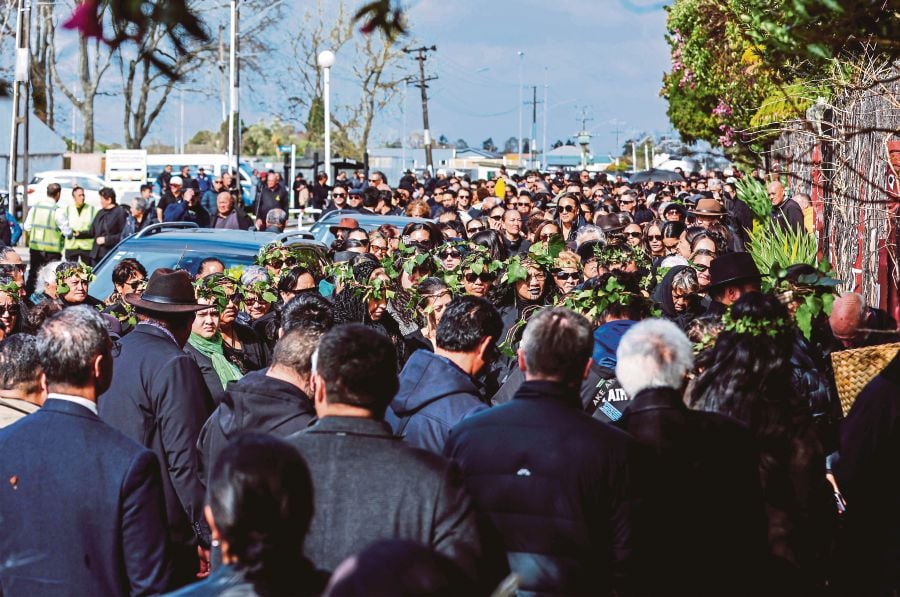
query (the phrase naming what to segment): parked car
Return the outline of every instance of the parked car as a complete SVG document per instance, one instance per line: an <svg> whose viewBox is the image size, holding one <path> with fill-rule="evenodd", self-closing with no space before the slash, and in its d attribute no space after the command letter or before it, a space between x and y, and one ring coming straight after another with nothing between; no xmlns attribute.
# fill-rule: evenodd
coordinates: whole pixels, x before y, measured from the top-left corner
<svg viewBox="0 0 900 597"><path fill-rule="evenodd" d="M401 231L409 223L433 221L428 219L399 216L386 216L370 214L363 214L350 210L335 210L327 213L308 229L314 240L322 243L326 246L330 246L334 237L329 228L337 225L341 218L354 218L358 222L360 227L368 231L373 230L384 224L389 224L395 226Z"/></svg>
<svg viewBox="0 0 900 597"><path fill-rule="evenodd" d="M72 189L77 186L84 188L86 202L100 209L99 190L107 185L102 177L96 174L71 170L53 170L35 173L27 186L26 203L30 207L40 199L46 196L47 186L52 183L60 184L62 189L59 205L66 206L72 202ZM18 191L21 195L21 185Z"/></svg>
<svg viewBox="0 0 900 597"><path fill-rule="evenodd" d="M279 235L263 232L197 228L194 223L175 222L152 225L134 235L123 240L103 259L93 268L97 279L90 285L89 294L102 302L114 291L111 277L114 266L124 258L134 258L144 265L149 275L158 268L184 269L194 275L198 269L201 261L209 257L217 257L228 267L252 265L259 250L264 245L279 239L287 244L300 246L301 250L313 253L323 267L328 262L326 247L320 243L304 238L296 231Z"/></svg>

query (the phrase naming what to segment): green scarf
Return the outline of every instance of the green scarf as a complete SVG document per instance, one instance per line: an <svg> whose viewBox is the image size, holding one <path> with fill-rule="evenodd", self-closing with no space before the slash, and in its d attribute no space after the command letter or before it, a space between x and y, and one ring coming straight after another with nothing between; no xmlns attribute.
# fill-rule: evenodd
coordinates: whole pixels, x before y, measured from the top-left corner
<svg viewBox="0 0 900 597"><path fill-rule="evenodd" d="M228 382L239 380L242 376L238 368L225 358L222 346L222 339L221 334L217 332L213 339L208 340L192 332L187 342L202 354L210 359L214 370L222 383L223 388L227 388Z"/></svg>

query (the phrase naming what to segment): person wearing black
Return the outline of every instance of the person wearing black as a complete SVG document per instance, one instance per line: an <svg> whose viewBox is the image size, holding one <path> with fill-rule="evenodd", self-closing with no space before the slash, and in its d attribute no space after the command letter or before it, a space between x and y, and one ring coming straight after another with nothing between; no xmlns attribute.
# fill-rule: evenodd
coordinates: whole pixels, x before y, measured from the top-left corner
<svg viewBox="0 0 900 597"><path fill-rule="evenodd" d="M758 469L759 459L753 436L745 426L724 415L687 409L682 394L693 365L691 341L670 321L652 319L635 324L623 336L617 350L616 377L632 400L614 425L634 436L643 447L630 470L641 505L640 515L635 525L635 544L640 547L642 569L654 571L642 577L635 588L638 594L663 595L752 595L765 593L766 585L755 584L763 575L767 555L766 520Z"/></svg>
<svg viewBox="0 0 900 597"><path fill-rule="evenodd" d="M796 232L804 230L804 217L803 212L799 205L792 199L787 199L785 195L785 190L782 184L777 181L772 181L767 187L767 192L772 205L771 217L773 222L784 228L789 228Z"/></svg>
<svg viewBox="0 0 900 597"><path fill-rule="evenodd" d="M197 443L200 452L204 470L210 470L229 441L246 431L257 431L277 436L284 437L306 428L315 419L315 411L310 396L309 381L312 355L320 338L334 323L327 300L316 294L305 294L294 298L284 308L280 338L275 347L272 363L267 369L248 373L240 381L230 384L223 395L221 402L204 425Z"/></svg>
<svg viewBox="0 0 900 597"><path fill-rule="evenodd" d="M331 187L327 184L328 176L325 172L320 172L316 178L316 183L313 185L310 200L311 207L318 209L324 209L328 201L329 192L331 191Z"/></svg>
<svg viewBox="0 0 900 597"><path fill-rule="evenodd" d="M759 291L762 277L750 253L727 253L714 259L709 266L709 279L708 294L712 299L704 315L708 317L720 318L731 304L748 292Z"/></svg>
<svg viewBox="0 0 900 597"><path fill-rule="evenodd" d="M862 391L856 399L841 427L840 458L835 466L838 483L847 500L847 509L845 518L846 540L842 553L842 566L846 572L848 594L871 595L890 595L900 593L900 511L897 506L900 502L900 352Z"/></svg>
<svg viewBox="0 0 900 597"><path fill-rule="evenodd" d="M269 173L266 178L265 185L258 193L253 208L254 209L256 230L265 230L266 214L272 209L278 208L283 210L287 213L289 208L288 193L286 189L279 183L277 174L273 173Z"/></svg>
<svg viewBox="0 0 900 597"><path fill-rule="evenodd" d="M164 214L164 222L191 222L196 224L201 228L206 228L210 227L210 214L200 205L199 194L194 189L188 188L182 194L181 199L169 204L166 208Z"/></svg>
<svg viewBox="0 0 900 597"><path fill-rule="evenodd" d="M115 358L111 385L98 401L101 419L152 451L161 464L169 543L175 567L173 582L175 586L181 586L193 580L208 558L205 554L198 562L198 548L209 550L209 531L203 519L204 490L195 452L195 444L203 423L208 417L211 400L201 372L194 360L182 351L190 335L194 313L209 306L198 305L189 274L185 271L160 268L153 273L144 292L127 293L124 300L134 307L139 322L133 331L121 340L121 352Z"/></svg>
<svg viewBox="0 0 900 597"><path fill-rule="evenodd" d="M466 418L452 430L443 453L459 464L477 510L491 532L484 538L496 536L501 544L484 550L491 555L496 547L505 552L510 570L519 576L519 590L528 593L606 595L627 589L632 559L632 499L627 467L635 446L627 434L584 415L578 389L589 367L593 341L589 320L564 308L548 308L538 313L527 323L517 360L527 379L511 401Z"/></svg>
<svg viewBox="0 0 900 597"><path fill-rule="evenodd" d="M382 418L398 386L395 350L386 336L378 331L360 324L337 325L321 338L312 360L311 390L319 422L287 439L309 463L314 488L315 512L305 544L308 557L320 568L334 570L344 559L375 540L390 538L416 541L449 558L473 579L481 556L481 543L471 502L454 465L438 455L409 446L394 435Z"/></svg>
<svg viewBox="0 0 900 597"><path fill-rule="evenodd" d="M208 597L214 595L287 595L304 596L321 595L329 575L315 569L303 555L303 545L313 513L313 491L308 467L301 456L289 445L277 438L262 433L249 433L239 437L222 451L211 472L205 516L215 542L221 546L223 561L226 565L219 568L206 579L172 594L178 597Z"/></svg>
<svg viewBox="0 0 900 597"><path fill-rule="evenodd" d="M122 238L130 212L126 206L119 206L116 202L116 193L112 188L104 187L99 192L101 208L94 217L90 231L82 233L78 238L94 238L94 244L90 253L91 262L96 264L119 243Z"/></svg>

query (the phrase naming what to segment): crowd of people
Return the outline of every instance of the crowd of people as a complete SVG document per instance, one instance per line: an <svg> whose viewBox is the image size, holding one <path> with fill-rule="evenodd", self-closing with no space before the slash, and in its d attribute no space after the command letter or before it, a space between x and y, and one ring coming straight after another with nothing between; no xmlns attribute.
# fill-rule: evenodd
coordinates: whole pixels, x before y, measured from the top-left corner
<svg viewBox="0 0 900 597"><path fill-rule="evenodd" d="M735 192L736 178L721 171L641 184L589 172L516 174L476 181L439 172L420 181L410 171L392 188L383 173L293 186L295 200L327 211L341 209L326 262L290 243L269 242L250 267L230 268L212 254L192 272L161 268L149 273L137 258L121 259L111 271L115 292L102 303L89 296L93 260L149 221L205 217L205 227L283 229L289 195L274 172L263 177L250 216L220 177L182 193L187 173L166 176L164 198L154 205L144 196L97 224L116 196L104 189L102 212L87 211L82 197L60 218L55 188L23 224L32 234L30 272L13 249L0 249L0 579L1 594L257 594L263 595L514 594L893 594L900 584L900 355L867 386L844 416L829 357L832 352L898 341L896 321L851 291L837 292L828 272L810 264L782 263L779 272L761 272L746 247L753 216ZM769 192L775 225L802 231L810 218L777 178L759 173ZM353 213L416 216L408 225L364 229ZM830 305L802 322L810 304Z"/></svg>

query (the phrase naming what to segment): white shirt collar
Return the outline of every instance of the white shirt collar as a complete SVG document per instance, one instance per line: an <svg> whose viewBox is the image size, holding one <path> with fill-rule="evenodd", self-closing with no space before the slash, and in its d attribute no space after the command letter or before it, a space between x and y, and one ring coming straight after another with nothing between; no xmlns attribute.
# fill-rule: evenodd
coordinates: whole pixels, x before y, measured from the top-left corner
<svg viewBox="0 0 900 597"><path fill-rule="evenodd" d="M99 416L97 405L96 403L79 396L57 393L49 393L46 399L57 399L75 403L84 407Z"/></svg>

